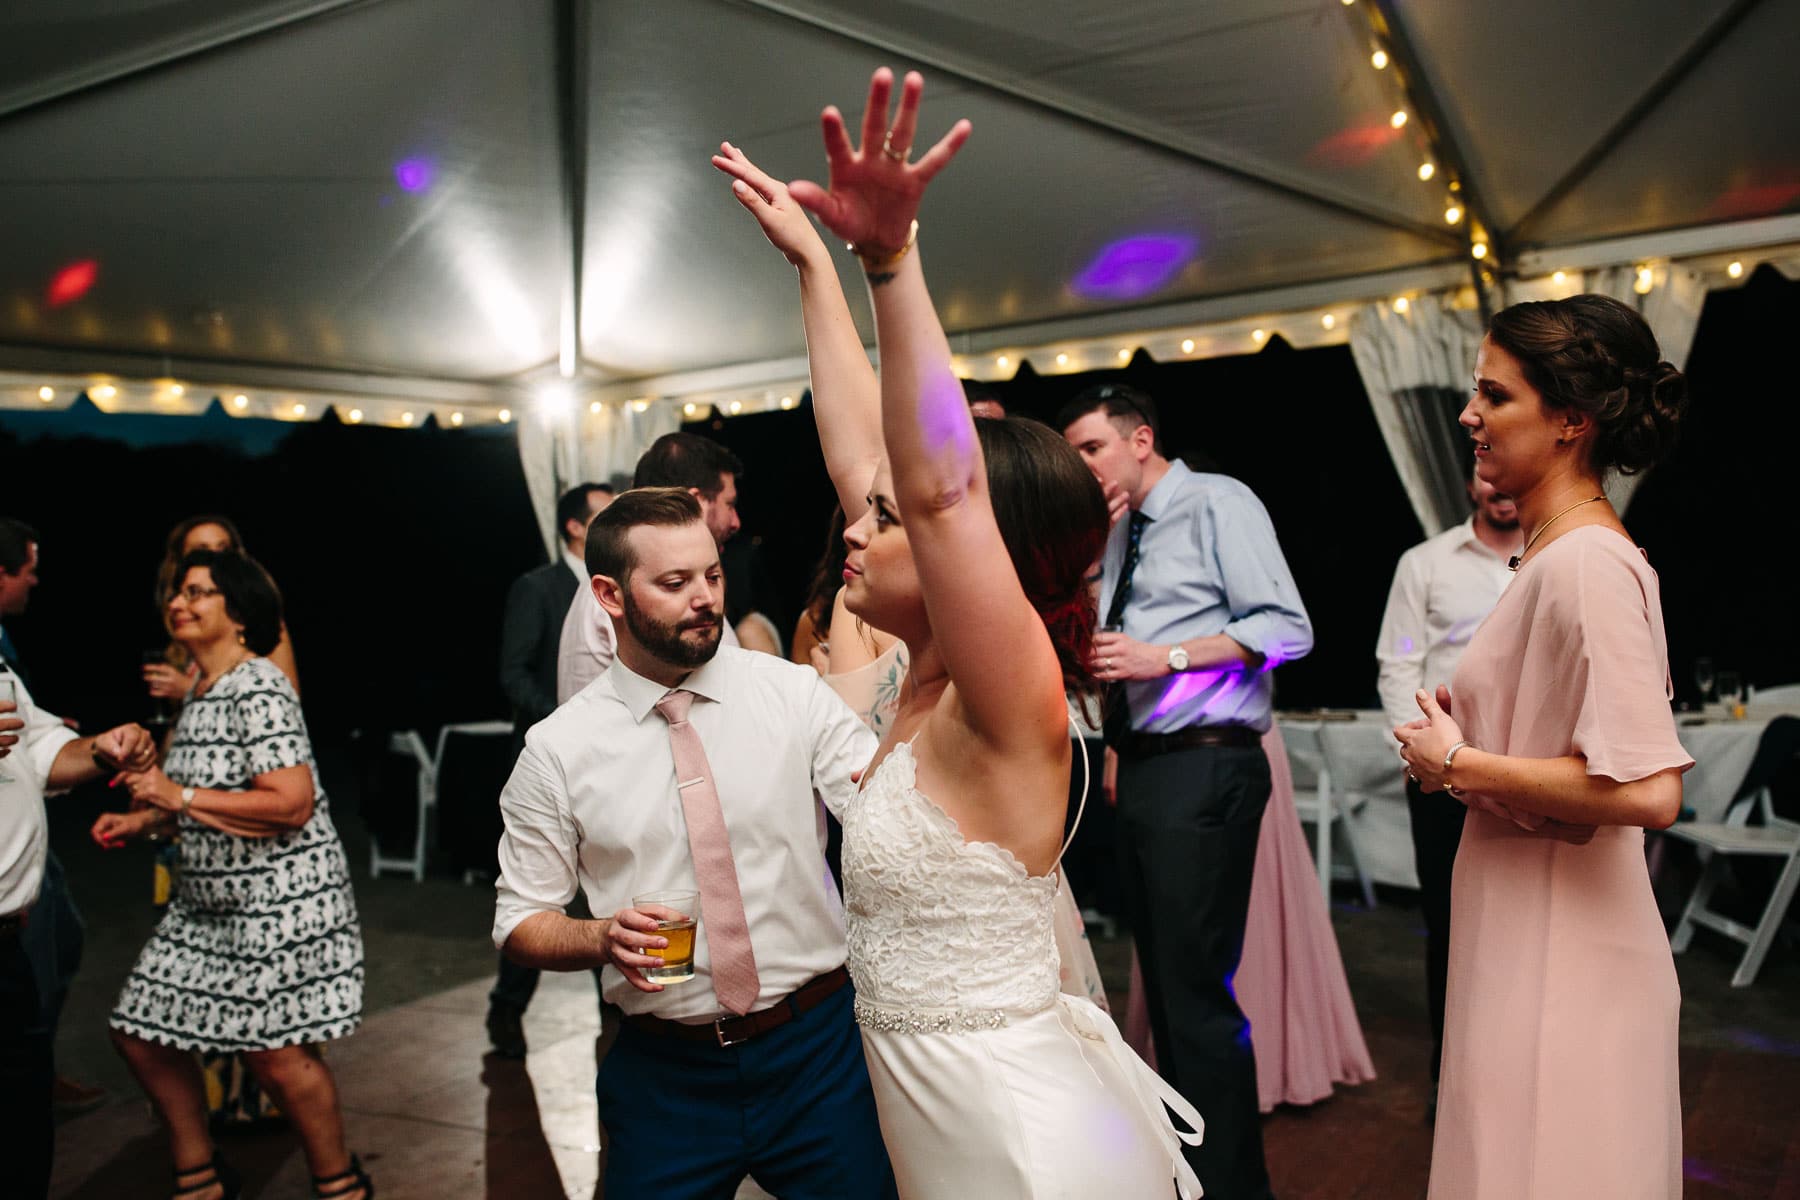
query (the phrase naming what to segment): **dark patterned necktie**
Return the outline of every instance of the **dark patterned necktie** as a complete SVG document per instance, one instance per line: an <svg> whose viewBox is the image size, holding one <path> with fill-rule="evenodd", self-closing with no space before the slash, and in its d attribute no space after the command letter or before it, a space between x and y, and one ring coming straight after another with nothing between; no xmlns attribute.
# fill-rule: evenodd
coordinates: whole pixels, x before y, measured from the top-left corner
<svg viewBox="0 0 1800 1200"><path fill-rule="evenodd" d="M1134 574L1139 562L1142 534L1151 518L1141 512L1133 511L1129 518L1128 540L1119 579L1110 602L1105 624L1109 628L1122 629L1123 616L1130 597ZM1125 684L1121 681L1108 686L1103 724L1103 732L1106 743L1115 747L1130 728L1130 716Z"/></svg>

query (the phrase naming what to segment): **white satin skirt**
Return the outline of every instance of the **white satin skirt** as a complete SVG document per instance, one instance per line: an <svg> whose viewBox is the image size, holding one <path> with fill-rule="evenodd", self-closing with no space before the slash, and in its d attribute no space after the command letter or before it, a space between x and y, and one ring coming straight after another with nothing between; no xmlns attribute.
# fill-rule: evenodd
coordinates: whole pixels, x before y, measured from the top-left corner
<svg viewBox="0 0 1800 1200"><path fill-rule="evenodd" d="M1032 1014L1007 1014L1004 1026L933 1033L879 1028L863 1021L865 1054L884 1136L902 1200L1149 1200L1200 1197L1199 1183L1180 1154L1180 1142L1199 1143L1200 1115L1125 1045L1111 1019L1088 1000L1062 994L1053 1006ZM898 1026L925 1010L888 1010L869 1005ZM1172 1109L1193 1132L1177 1131L1165 1108Z"/></svg>

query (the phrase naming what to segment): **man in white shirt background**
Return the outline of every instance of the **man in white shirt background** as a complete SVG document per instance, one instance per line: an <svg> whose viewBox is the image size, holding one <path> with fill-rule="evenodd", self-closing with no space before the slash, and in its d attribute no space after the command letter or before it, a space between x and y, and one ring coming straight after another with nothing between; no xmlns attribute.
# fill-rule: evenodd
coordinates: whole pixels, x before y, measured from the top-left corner
<svg viewBox="0 0 1800 1200"><path fill-rule="evenodd" d="M555 514L560 541L557 559L521 574L510 587L503 612L499 669L500 682L512 711L514 759L522 748L526 730L551 713L557 705L556 679L561 631L572 601L589 580L583 556L588 524L615 496L611 486L589 482L567 489L558 500ZM538 971L518 966L500 954L497 980L490 994L486 1026L494 1052L505 1059L524 1059L527 1049L521 1021L538 984Z"/></svg>
<svg viewBox="0 0 1800 1200"><path fill-rule="evenodd" d="M1507 561L1521 550L1519 520L1514 502L1474 475L1471 461L1468 492L1474 510L1470 518L1406 551L1398 562L1376 647L1381 701L1388 721L1396 726L1419 718L1416 691L1449 685L1457 663L1476 629L1492 610L1512 576ZM1442 1050L1450 918L1450 884L1465 813L1465 806L1443 794L1426 795L1409 778L1406 789L1427 944L1426 965L1428 1004L1434 1038L1431 1077L1437 1081ZM1435 1112L1435 1096L1427 1109Z"/></svg>
<svg viewBox="0 0 1800 1200"><path fill-rule="evenodd" d="M37 707L17 674L0 661L0 1130L6 1131L5 1195L35 1200L48 1194L53 1140L52 1098L54 1025L47 1012L49 981L41 980L23 943L43 881L48 845L44 797L123 769L146 770L156 762L156 745L149 732L134 724L117 727L96 737L82 737L55 716Z"/></svg>
<svg viewBox="0 0 1800 1200"><path fill-rule="evenodd" d="M587 567L616 634L617 658L606 671L531 730L504 795L494 940L516 962L547 971L603 968L603 993L624 1014L617 1039L600 1067L596 1088L607 1135L605 1187L609 1196L728 1197L747 1174L777 1196L857 1199L894 1196L845 973L844 914L824 861L824 838L813 793L848 793L875 750L875 737L813 670L770 656L722 646L723 590L716 538L700 501L684 489L660 488L625 492L588 528ZM699 891L699 925L691 980L660 986L641 973L661 961L643 952L667 945L633 897L668 890ZM600 919L570 918L563 909L579 889Z"/></svg>
<svg viewBox="0 0 1800 1200"><path fill-rule="evenodd" d="M686 489L700 504L704 522L720 548L736 534L741 524L737 509L738 481L744 470L742 462L725 446L694 434L678 432L659 437L635 464L633 488L670 487ZM557 703L565 702L612 664L616 640L611 620L587 585L577 590L562 627L555 680ZM722 644L732 647L740 645L735 631L727 621L723 624Z"/></svg>

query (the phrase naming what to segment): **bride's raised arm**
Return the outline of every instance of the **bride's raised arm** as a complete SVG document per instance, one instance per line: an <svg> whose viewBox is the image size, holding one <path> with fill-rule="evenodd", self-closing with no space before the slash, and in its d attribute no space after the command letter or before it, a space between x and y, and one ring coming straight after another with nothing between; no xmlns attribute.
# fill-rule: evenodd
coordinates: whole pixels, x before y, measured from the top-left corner
<svg viewBox="0 0 1800 1200"><path fill-rule="evenodd" d="M867 508L870 485L883 454L879 385L858 334L832 259L805 211L790 196L786 185L763 172L737 147L726 141L712 158L713 166L733 178L732 195L755 217L771 244L797 269L813 396L813 411L828 472L846 516L846 524L853 524Z"/></svg>
<svg viewBox="0 0 1800 1200"><path fill-rule="evenodd" d="M926 184L947 165L970 134L969 122L960 121L914 164L907 161L916 126L923 79L914 72L906 77L893 126L886 127L893 76L883 67L872 79L859 150L852 147L840 113L829 107L822 118L830 174L828 189L800 180L789 186L792 197L857 249L871 290L881 356L880 387L883 437L894 482L894 499L918 572L934 639L972 727L998 743L1035 746L1066 737L1061 668L1054 646L1017 576L995 518L981 446L922 273L915 217Z"/></svg>

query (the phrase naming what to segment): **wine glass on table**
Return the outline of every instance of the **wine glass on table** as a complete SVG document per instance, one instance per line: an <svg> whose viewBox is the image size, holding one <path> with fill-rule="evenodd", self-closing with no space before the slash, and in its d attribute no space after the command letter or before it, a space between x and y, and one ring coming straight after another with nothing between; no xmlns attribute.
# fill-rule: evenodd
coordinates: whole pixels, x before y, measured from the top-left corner
<svg viewBox="0 0 1800 1200"><path fill-rule="evenodd" d="M1699 692L1699 701L1702 708L1714 698L1713 691L1715 680L1715 672L1713 660L1708 656L1699 656L1694 661L1694 681Z"/></svg>
<svg viewBox="0 0 1800 1200"><path fill-rule="evenodd" d="M1717 673L1717 685L1719 698L1731 717L1741 719L1745 712L1742 694L1743 684L1741 672L1733 670L1722 670Z"/></svg>

